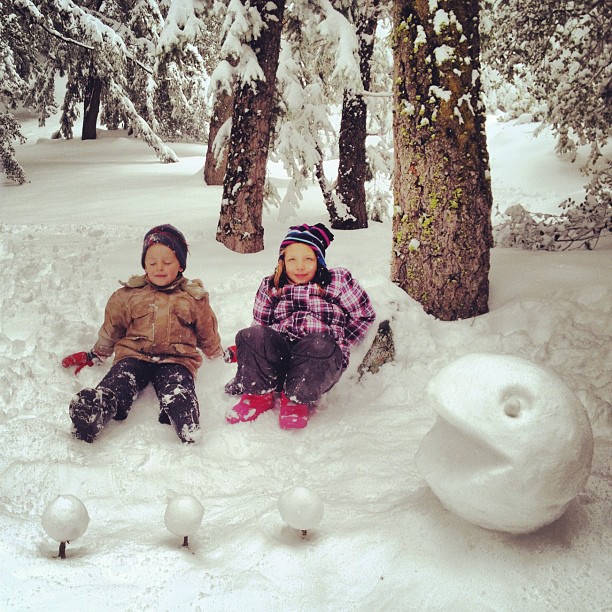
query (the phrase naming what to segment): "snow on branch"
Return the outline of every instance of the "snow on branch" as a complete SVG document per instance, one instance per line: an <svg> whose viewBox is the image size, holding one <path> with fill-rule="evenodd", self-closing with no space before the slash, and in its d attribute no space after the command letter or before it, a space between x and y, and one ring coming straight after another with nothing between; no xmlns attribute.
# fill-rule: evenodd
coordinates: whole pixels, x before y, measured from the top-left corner
<svg viewBox="0 0 612 612"><path fill-rule="evenodd" d="M129 118L130 124L137 135L156 151L158 158L165 163L171 163L178 162L179 159L172 149L166 146L160 138L155 134L147 123L137 112L133 104L119 84L112 80L108 84L110 93Z"/></svg>
<svg viewBox="0 0 612 612"><path fill-rule="evenodd" d="M14 139L22 144L26 142L26 139L19 129L19 125L14 116L6 111L0 114L0 163L8 179L15 182L20 185L26 182L26 176L23 169L16 159L15 154L15 149L12 143Z"/></svg>
<svg viewBox="0 0 612 612"><path fill-rule="evenodd" d="M15 102L26 88L27 84L18 72L13 51L7 43L4 30L6 26L10 27L10 24L4 24L0 23L0 99L6 102Z"/></svg>
<svg viewBox="0 0 612 612"><path fill-rule="evenodd" d="M170 4L163 28L158 41L158 52L168 53L175 47L180 46L186 43L192 43L198 39L203 26L201 17L196 14L194 3L192 0L174 0Z"/></svg>
<svg viewBox="0 0 612 612"><path fill-rule="evenodd" d="M79 31L82 35L82 40L66 35L50 24L48 18L43 15L35 4L29 0L15 0L15 8L25 10L33 18L34 22L46 32L68 44L96 52L99 44L114 55L119 56L122 61L124 57L135 63L151 75L153 70L144 64L132 55L126 47L122 38L111 28L105 24L98 18L88 13L69 0L62 2L52 2L52 11L66 19L68 23L81 26Z"/></svg>
<svg viewBox="0 0 612 612"><path fill-rule="evenodd" d="M221 161L223 152L230 142L232 120L231 115L220 127L213 142L212 152L217 161L217 167Z"/></svg>
<svg viewBox="0 0 612 612"><path fill-rule="evenodd" d="M570 198L559 205L563 213L553 214L535 213L527 210L519 204L510 207L503 213L501 222L493 228L497 245L508 247L520 247L524 249L563 250L582 248L593 249L602 235L609 235L612 231L612 169L608 161L606 169L594 175L590 184L586 186L587 195L584 201L578 203Z"/></svg>
<svg viewBox="0 0 612 612"><path fill-rule="evenodd" d="M223 93L230 95L233 93L234 77L234 68L230 62L224 59L219 61L219 62L212 72L210 79L209 94L214 96Z"/></svg>
<svg viewBox="0 0 612 612"><path fill-rule="evenodd" d="M221 57L229 59L233 58L238 60L237 67L231 71L241 82L247 84L265 80L264 73L250 44L260 36L265 24L257 8L245 5L239 0L230 0L223 25L224 41L221 48Z"/></svg>
<svg viewBox="0 0 612 612"><path fill-rule="evenodd" d="M348 19L333 7L329 0L319 0L318 4L323 14L323 18L318 27L319 33L335 46L335 63L331 78L336 79L343 83L345 88L352 90L358 93L363 91L359 57L359 42L354 25L350 23Z"/></svg>

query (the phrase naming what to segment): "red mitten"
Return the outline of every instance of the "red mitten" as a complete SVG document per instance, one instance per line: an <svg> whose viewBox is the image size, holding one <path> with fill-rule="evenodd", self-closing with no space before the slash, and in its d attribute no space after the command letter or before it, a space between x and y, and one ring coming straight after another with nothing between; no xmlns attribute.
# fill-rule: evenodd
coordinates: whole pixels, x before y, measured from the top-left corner
<svg viewBox="0 0 612 612"><path fill-rule="evenodd" d="M90 353L82 351L71 354L62 360L62 367L67 368L73 366L77 366L77 367L74 373L76 375L86 366L90 367L94 365L93 358L96 357L94 353Z"/></svg>
<svg viewBox="0 0 612 612"><path fill-rule="evenodd" d="M233 363L237 362L237 350L235 345L231 345L233 346L230 346L225 350L223 354L223 358L226 363Z"/></svg>

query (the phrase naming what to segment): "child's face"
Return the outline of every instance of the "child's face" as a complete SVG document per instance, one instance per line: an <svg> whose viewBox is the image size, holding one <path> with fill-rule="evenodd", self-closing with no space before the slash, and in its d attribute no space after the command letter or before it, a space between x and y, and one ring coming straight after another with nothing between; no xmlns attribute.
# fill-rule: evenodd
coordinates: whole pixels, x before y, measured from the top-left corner
<svg viewBox="0 0 612 612"><path fill-rule="evenodd" d="M305 244L301 243L292 243L286 247L284 255L284 262L286 275L291 282L298 285L306 284L312 281L317 271L317 261L316 256L312 248Z"/></svg>
<svg viewBox="0 0 612 612"><path fill-rule="evenodd" d="M174 281L182 269L174 252L166 246L162 244L155 244L147 250L145 257L145 272L150 282L155 285L161 287L167 286Z"/></svg>

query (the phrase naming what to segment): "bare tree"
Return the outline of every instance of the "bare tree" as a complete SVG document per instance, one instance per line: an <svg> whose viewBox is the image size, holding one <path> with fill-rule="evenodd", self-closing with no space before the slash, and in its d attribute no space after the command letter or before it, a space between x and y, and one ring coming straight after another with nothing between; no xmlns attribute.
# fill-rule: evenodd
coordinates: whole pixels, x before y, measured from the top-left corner
<svg viewBox="0 0 612 612"><path fill-rule="evenodd" d="M425 311L443 320L454 320L476 316L488 312L489 251L492 246L491 214L492 200L485 132L484 105L480 102L479 49L479 0L395 0L393 13L394 77L394 143L395 151L392 280L423 305Z"/></svg>

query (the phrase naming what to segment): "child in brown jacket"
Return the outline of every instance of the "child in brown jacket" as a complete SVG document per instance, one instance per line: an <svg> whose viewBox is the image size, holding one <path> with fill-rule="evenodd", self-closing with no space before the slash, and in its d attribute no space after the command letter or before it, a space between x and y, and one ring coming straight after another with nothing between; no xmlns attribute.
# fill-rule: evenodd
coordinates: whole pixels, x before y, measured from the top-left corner
<svg viewBox="0 0 612 612"><path fill-rule="evenodd" d="M209 359L223 355L215 315L210 306L208 296L200 280L189 281L182 274L186 266L188 246L182 233L170 224L153 227L145 236L141 261L146 274L132 277L109 298L105 312L105 319L92 351L75 353L62 360L63 367L77 365L76 374L83 367L93 365L94 360L103 361L114 353L114 363L97 387L84 389L71 400L69 411L76 438L90 443L109 421L125 419L138 393L151 382L160 401L160 422L172 424L180 440L190 444L199 438L199 408L194 381L196 372L202 363L201 350Z"/></svg>

